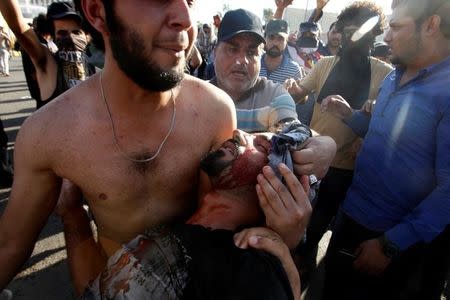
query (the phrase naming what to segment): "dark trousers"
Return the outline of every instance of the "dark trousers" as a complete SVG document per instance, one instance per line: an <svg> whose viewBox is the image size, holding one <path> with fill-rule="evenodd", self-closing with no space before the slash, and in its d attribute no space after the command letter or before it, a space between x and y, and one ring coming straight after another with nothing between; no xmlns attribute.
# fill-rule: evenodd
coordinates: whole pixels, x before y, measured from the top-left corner
<svg viewBox="0 0 450 300"><path fill-rule="evenodd" d="M439 295L442 291L445 275L448 270L448 264L443 263L448 259L448 229L430 244L418 243L404 251L397 257L393 259L387 269L379 276L370 276L356 271L353 267L353 258L339 252L343 250L353 253L361 242L378 237L384 233L369 230L342 213L339 213L325 259L325 276L324 299L365 299L386 299L399 300L440 299Z"/></svg>
<svg viewBox="0 0 450 300"><path fill-rule="evenodd" d="M341 204L345 198L348 189L352 183L353 171L335 168L330 168L327 174L322 180L319 188L318 197L311 216L310 222L307 229L306 236L306 242L299 247L298 252L301 256L309 256L310 253L314 252L324 234L328 228L330 223L335 216Z"/></svg>

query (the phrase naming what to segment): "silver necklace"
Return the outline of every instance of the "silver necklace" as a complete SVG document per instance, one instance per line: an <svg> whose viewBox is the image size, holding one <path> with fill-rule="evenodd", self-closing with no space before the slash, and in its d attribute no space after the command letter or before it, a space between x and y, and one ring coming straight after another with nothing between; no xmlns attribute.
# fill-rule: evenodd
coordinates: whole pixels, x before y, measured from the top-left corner
<svg viewBox="0 0 450 300"><path fill-rule="evenodd" d="M103 71L100 74L100 79L101 95L105 104L109 117L111 124L114 142L117 149L122 156L131 161L137 163L146 163L151 161L157 158L161 151L165 143L171 134L173 130L175 125L176 111L176 103L174 97L173 90L171 90L171 97L170 99L173 103L173 110L171 122L170 126L166 135L159 146L155 154L149 158L141 159L137 159L130 156L124 151L122 149L119 144L116 133L115 126L110 109L105 96L103 84Z"/></svg>

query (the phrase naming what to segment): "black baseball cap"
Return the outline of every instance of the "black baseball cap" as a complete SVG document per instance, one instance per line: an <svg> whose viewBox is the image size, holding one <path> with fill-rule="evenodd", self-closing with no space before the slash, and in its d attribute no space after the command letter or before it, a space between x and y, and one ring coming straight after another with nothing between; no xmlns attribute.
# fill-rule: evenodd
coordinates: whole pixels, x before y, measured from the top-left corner
<svg viewBox="0 0 450 300"><path fill-rule="evenodd" d="M218 30L218 42L231 40L235 36L242 33L250 33L254 35L261 43L265 43L263 32L262 24L260 18L254 14L246 10L242 9L235 10L230 10L224 15Z"/></svg>
<svg viewBox="0 0 450 300"><path fill-rule="evenodd" d="M270 20L266 25L265 35L267 36L272 35L279 35L284 37L288 37L289 29L289 27L288 23L284 20L280 20L276 19L278 20Z"/></svg>
<svg viewBox="0 0 450 300"><path fill-rule="evenodd" d="M318 24L314 22L304 22L300 24L299 29L300 33L309 32L311 32L315 34L318 34L320 30Z"/></svg>
<svg viewBox="0 0 450 300"><path fill-rule="evenodd" d="M81 16L77 13L72 4L73 3L67 2L54 2L48 7L47 12L47 19L50 20L55 20L64 18L69 17L73 17L81 21Z"/></svg>

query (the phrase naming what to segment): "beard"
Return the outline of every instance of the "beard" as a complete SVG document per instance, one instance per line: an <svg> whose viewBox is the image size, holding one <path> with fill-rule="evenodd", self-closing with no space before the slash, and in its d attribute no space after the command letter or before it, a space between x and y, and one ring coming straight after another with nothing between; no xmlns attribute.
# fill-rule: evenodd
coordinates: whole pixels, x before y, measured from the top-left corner
<svg viewBox="0 0 450 300"><path fill-rule="evenodd" d="M282 55L282 51L275 46L271 48L266 51L266 54L271 57L280 57Z"/></svg>
<svg viewBox="0 0 450 300"><path fill-rule="evenodd" d="M342 55L347 56L369 56L369 52L375 40L375 37L371 34L367 34L356 42L352 42L350 38L346 38L344 37L342 38L341 51Z"/></svg>
<svg viewBox="0 0 450 300"><path fill-rule="evenodd" d="M398 66L405 66L409 64L410 62L414 61L416 57L420 54L421 50L423 47L422 41L421 40L419 34L416 34L408 41L401 47L405 49L405 51L400 55L402 56L396 55L391 49L391 54L389 55L389 59L392 64Z"/></svg>
<svg viewBox="0 0 450 300"><path fill-rule="evenodd" d="M156 92L161 92L169 90L180 84L184 77L184 63L179 63L178 68L165 70L149 57L152 57L148 53L145 41L139 33L123 24L115 14L112 5L105 6L107 26L110 33L110 45L113 56L119 67L131 80L142 88L149 91Z"/></svg>

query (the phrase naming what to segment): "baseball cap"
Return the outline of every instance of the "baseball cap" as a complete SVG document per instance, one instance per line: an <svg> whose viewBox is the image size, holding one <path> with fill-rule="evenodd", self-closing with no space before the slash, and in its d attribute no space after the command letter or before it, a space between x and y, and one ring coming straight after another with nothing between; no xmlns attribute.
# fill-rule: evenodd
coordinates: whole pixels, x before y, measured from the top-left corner
<svg viewBox="0 0 450 300"><path fill-rule="evenodd" d="M47 14L47 19L50 20L54 20L64 18L69 16L74 17L80 20L81 22L81 17L75 10L73 6L70 2L54 2L48 7Z"/></svg>
<svg viewBox="0 0 450 300"><path fill-rule="evenodd" d="M224 15L218 31L218 41L227 41L229 40L238 34L245 33L252 33L261 43L265 43L265 38L264 40L263 33L262 24L260 18L254 14L246 10L242 9L235 10L230 10Z"/></svg>
<svg viewBox="0 0 450 300"><path fill-rule="evenodd" d="M288 23L284 20L270 20L266 25L265 35L267 36L272 35L280 35L284 37L287 37L289 32L289 28Z"/></svg>
<svg viewBox="0 0 450 300"><path fill-rule="evenodd" d="M299 29L300 33L307 32L311 32L315 34L318 34L319 32L319 27L317 23L313 22L303 22L302 24L301 22Z"/></svg>

